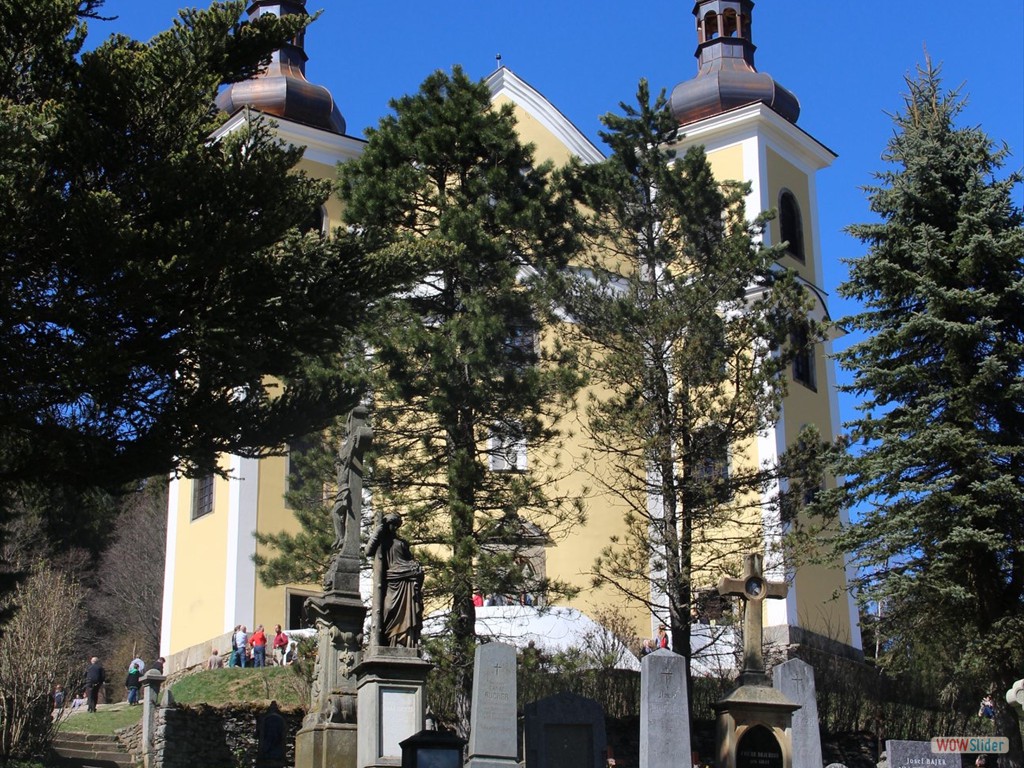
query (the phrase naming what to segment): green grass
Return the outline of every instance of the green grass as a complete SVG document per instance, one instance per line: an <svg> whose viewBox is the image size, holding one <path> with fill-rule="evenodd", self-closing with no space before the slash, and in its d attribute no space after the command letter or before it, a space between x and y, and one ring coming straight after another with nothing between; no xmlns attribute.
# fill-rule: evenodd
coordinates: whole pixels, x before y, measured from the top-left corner
<svg viewBox="0 0 1024 768"><path fill-rule="evenodd" d="M126 706L115 709L101 709L94 713L79 711L69 715L60 724L57 730L73 733L102 734L112 734L117 730L134 724L140 721L143 707L139 706L131 707Z"/></svg>
<svg viewBox="0 0 1024 768"><path fill-rule="evenodd" d="M254 704L264 708L271 700L276 700L283 709L306 706L299 679L292 667L269 667L264 669L242 668L228 668L201 671L183 678L172 686L171 692L175 702L188 705L203 704L218 706L233 704ZM70 715L60 724L59 730L72 733L111 734L117 730L140 722L143 706L116 705L110 709L102 708L95 713L80 711Z"/></svg>
<svg viewBox="0 0 1024 768"><path fill-rule="evenodd" d="M237 667L203 671L188 676L175 684L171 690L174 700L182 704L194 704L203 703L215 706L242 702L266 704L275 699L279 705L286 708L305 706L307 702L302 697L300 682L295 670L291 667L270 667L259 669Z"/></svg>

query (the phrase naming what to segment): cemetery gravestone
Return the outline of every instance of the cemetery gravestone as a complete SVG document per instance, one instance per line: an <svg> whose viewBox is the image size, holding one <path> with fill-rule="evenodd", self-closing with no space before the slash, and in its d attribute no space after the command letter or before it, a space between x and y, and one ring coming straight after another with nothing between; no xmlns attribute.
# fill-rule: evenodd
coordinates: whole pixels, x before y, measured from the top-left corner
<svg viewBox="0 0 1024 768"><path fill-rule="evenodd" d="M959 754L932 753L930 741L912 741L890 740L885 743L889 768L960 768L961 762Z"/></svg>
<svg viewBox="0 0 1024 768"><path fill-rule="evenodd" d="M761 725L757 725L744 732L738 742L735 762L736 768L783 768L784 763L782 749L774 734L767 728Z"/></svg>
<svg viewBox="0 0 1024 768"><path fill-rule="evenodd" d="M475 655L470 735L468 752L470 768L501 768L518 765L517 687L516 682L516 650L512 646L492 641L477 647Z"/></svg>
<svg viewBox="0 0 1024 768"><path fill-rule="evenodd" d="M599 703L593 700L567 693L561 693L527 705L525 715L526 768L605 768L606 738L604 714Z"/></svg>
<svg viewBox="0 0 1024 768"><path fill-rule="evenodd" d="M691 755L685 658L666 649L660 649L643 658L641 665L640 762L640 768L673 768L678 765L679 755Z"/></svg>
<svg viewBox="0 0 1024 768"><path fill-rule="evenodd" d="M813 667L801 659L792 659L776 666L773 670L774 688L779 691L787 698L801 706L793 714L790 732L792 741L792 768L820 768L823 763Z"/></svg>

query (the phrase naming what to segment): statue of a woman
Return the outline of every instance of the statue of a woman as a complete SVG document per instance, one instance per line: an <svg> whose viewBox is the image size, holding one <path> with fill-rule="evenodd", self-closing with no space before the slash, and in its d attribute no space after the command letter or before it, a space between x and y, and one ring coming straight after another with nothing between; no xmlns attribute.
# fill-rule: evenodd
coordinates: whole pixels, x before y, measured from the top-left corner
<svg viewBox="0 0 1024 768"><path fill-rule="evenodd" d="M365 544L365 556L372 558L376 556L374 563L374 588L378 591L380 608L374 618L376 625L375 631L380 645L414 647L419 645L423 609L422 588L424 576L422 566L412 556L408 543L396 535L402 523L401 515L389 512Z"/></svg>

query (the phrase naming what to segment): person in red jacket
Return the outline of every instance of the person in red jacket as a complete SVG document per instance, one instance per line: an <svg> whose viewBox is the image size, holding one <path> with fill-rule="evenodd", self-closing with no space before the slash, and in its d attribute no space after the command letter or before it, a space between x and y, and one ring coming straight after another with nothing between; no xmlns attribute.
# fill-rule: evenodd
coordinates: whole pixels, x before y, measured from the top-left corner
<svg viewBox="0 0 1024 768"><path fill-rule="evenodd" d="M278 665L284 665L286 660L286 654L289 642L287 634L283 632L280 623L275 627L275 633L272 646L274 663Z"/></svg>
<svg viewBox="0 0 1024 768"><path fill-rule="evenodd" d="M253 650L253 667L266 667L266 650L267 638L262 625L258 625L250 638L250 644Z"/></svg>

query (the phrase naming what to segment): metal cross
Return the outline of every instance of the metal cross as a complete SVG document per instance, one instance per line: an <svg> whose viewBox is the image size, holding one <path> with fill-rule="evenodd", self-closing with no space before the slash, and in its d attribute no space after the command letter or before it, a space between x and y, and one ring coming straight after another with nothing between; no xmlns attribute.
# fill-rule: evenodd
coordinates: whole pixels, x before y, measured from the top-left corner
<svg viewBox="0 0 1024 768"><path fill-rule="evenodd" d="M763 638L762 601L767 598L777 599L786 598L789 586L784 582L769 582L764 579L762 567L763 555L756 553L744 555L744 566L743 575L739 578L721 576L717 587L720 595L739 597L744 599L744 635L743 666L740 679L743 684L766 681L765 668L762 648Z"/></svg>

